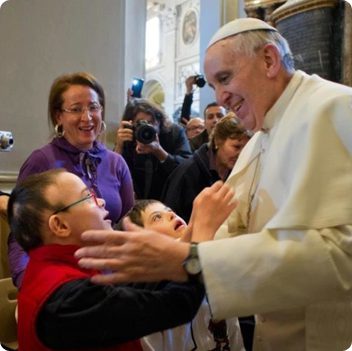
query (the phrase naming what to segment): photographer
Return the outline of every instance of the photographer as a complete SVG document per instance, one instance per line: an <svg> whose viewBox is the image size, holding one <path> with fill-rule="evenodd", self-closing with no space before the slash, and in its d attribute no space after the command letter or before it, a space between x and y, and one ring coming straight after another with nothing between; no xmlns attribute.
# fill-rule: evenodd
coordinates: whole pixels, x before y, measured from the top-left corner
<svg viewBox="0 0 352 351"><path fill-rule="evenodd" d="M212 102L207 105L204 110L204 123L205 129L201 130L193 137L189 137L189 140L192 152L200 148L201 146L209 141L209 137L213 129L218 121L226 114L226 110L215 102ZM193 98L194 86L201 88L207 83L202 75L191 75L185 79L186 91L181 111L180 124L184 125L187 131L187 124L191 121L190 117L191 113L191 106L193 102Z"/></svg>
<svg viewBox="0 0 352 351"><path fill-rule="evenodd" d="M185 126L186 127L191 118L190 119L191 113L191 106L193 102L193 95L194 89L193 87L194 85L200 88L202 88L206 83L204 77L201 75L192 75L188 77L187 77L185 81L186 91L181 110L180 118L179 122L180 124Z"/></svg>
<svg viewBox="0 0 352 351"><path fill-rule="evenodd" d="M122 154L128 165L132 176L136 198L142 199L149 198L160 199L162 189L167 177L176 167L179 164L191 155L190 147L183 128L175 124L172 124L162 110L147 100L135 98L130 100L126 106L120 126L117 131L117 136L114 151ZM139 134L143 136L152 136L151 140L141 140L138 136ZM150 127L154 127L155 133L150 133Z"/></svg>

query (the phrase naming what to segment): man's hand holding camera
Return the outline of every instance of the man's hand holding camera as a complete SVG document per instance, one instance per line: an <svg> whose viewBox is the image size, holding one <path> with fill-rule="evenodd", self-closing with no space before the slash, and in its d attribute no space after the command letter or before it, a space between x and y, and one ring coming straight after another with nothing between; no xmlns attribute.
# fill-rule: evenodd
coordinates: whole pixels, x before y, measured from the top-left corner
<svg viewBox="0 0 352 351"><path fill-rule="evenodd" d="M186 94L190 94L193 93L193 87L194 85L200 88L205 87L203 86L207 83L206 82L203 75L199 74L195 75L193 75L186 78L185 82L186 88Z"/></svg>
<svg viewBox="0 0 352 351"><path fill-rule="evenodd" d="M114 151L122 153L123 146L124 142L131 142L136 140L136 153L141 154L152 154L160 161L166 160L168 153L164 150L160 144L158 134L156 130L152 125L147 123L143 121L139 121L139 124L134 125L132 121L121 121L120 126L117 131L117 138Z"/></svg>
<svg viewBox="0 0 352 351"><path fill-rule="evenodd" d="M167 159L168 153L164 150L160 144L158 134L156 134L155 139L155 140L148 144L140 143L142 142L137 141L136 150L137 154L152 154L161 161L163 161Z"/></svg>
<svg viewBox="0 0 352 351"><path fill-rule="evenodd" d="M133 126L132 121L121 121L119 128L118 127L114 150L115 152L122 153L124 142L129 141L133 141L134 135L133 130Z"/></svg>

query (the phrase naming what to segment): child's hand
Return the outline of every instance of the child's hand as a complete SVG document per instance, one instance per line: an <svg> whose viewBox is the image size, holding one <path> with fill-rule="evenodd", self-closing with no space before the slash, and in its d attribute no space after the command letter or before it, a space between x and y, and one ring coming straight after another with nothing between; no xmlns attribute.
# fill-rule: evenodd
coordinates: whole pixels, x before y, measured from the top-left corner
<svg viewBox="0 0 352 351"><path fill-rule="evenodd" d="M219 180L210 187L204 189L195 199L193 203L193 209L190 221L190 225L192 228L192 241L196 242L212 240L216 232L220 226L227 218L237 205L237 202L234 198L234 191L226 184Z"/></svg>
<svg viewBox="0 0 352 351"><path fill-rule="evenodd" d="M192 224L190 221L190 223L187 227L187 228L184 232L180 238L180 241L187 242L191 242L192 238Z"/></svg>

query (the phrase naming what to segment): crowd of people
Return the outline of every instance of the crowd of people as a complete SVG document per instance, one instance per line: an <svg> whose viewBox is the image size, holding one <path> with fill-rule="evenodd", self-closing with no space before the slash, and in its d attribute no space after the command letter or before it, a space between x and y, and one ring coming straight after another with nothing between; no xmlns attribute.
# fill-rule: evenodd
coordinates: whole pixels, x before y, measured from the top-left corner
<svg viewBox="0 0 352 351"><path fill-rule="evenodd" d="M10 267L13 280L18 289L18 338L20 351L66 349L160 351L218 350L247 351L343 351L352 344L352 202L350 194L352 187L352 118L352 89L295 69L289 45L276 28L258 19L244 18L229 22L215 33L206 49L204 67L207 83L214 90L216 101L207 104L202 118L190 116L196 75L186 78L186 93L179 123L172 122L161 107L144 98L129 97L117 131L114 149L110 151L101 140L104 131L105 95L102 86L92 74L83 72L61 75L54 80L49 93L48 114L53 133L52 141L30 154L20 169L17 183L10 196L0 192L0 214L8 220L11 230L8 242Z"/></svg>

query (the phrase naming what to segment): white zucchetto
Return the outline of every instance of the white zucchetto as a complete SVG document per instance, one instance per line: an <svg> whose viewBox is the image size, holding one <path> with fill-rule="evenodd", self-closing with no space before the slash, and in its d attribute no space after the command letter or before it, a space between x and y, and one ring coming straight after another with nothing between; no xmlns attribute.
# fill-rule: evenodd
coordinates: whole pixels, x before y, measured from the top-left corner
<svg viewBox="0 0 352 351"><path fill-rule="evenodd" d="M277 31L277 29L271 26L265 22L261 20L254 18L239 18L227 23L223 26L214 34L209 43L207 47L208 48L217 42L228 37L241 33L248 31L259 30L264 30Z"/></svg>

